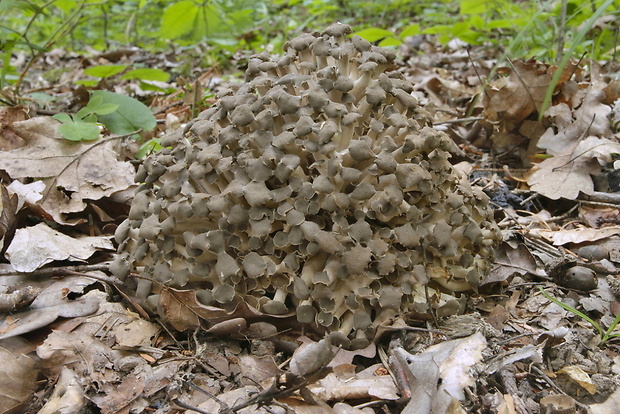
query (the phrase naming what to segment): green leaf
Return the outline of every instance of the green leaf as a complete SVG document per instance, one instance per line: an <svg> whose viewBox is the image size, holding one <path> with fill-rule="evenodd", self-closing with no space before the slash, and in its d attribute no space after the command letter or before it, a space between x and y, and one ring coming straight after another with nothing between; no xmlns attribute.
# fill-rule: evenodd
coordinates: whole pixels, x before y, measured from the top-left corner
<svg viewBox="0 0 620 414"><path fill-rule="evenodd" d="M400 40L390 36L390 37L385 38L378 43L378 46L382 47L397 46L401 45L403 42Z"/></svg>
<svg viewBox="0 0 620 414"><path fill-rule="evenodd" d="M96 80L79 80L75 82L73 82L77 85L82 85L86 87L93 87L97 85L98 81Z"/></svg>
<svg viewBox="0 0 620 414"><path fill-rule="evenodd" d="M66 113L60 113L53 115L52 118L56 119L61 122L64 123L68 123L73 122L72 118Z"/></svg>
<svg viewBox="0 0 620 414"><path fill-rule="evenodd" d="M88 104L87 102L86 108L91 109L94 113L94 110L100 106L103 102L103 98L99 96L94 96L90 98Z"/></svg>
<svg viewBox="0 0 620 414"><path fill-rule="evenodd" d="M91 76L102 78L107 78L115 75L125 70L129 65L97 65L95 66L90 66L84 70L84 74Z"/></svg>
<svg viewBox="0 0 620 414"><path fill-rule="evenodd" d="M489 5L492 3L487 0L461 0L460 5L460 15L469 14L483 14L489 12Z"/></svg>
<svg viewBox="0 0 620 414"><path fill-rule="evenodd" d="M160 69L146 68L132 70L124 74L120 79L138 79L144 81L154 81L167 82L170 78L170 74Z"/></svg>
<svg viewBox="0 0 620 414"><path fill-rule="evenodd" d="M136 155L136 159L141 159L150 154L158 151L163 148L160 144L161 138L152 138L141 145Z"/></svg>
<svg viewBox="0 0 620 414"><path fill-rule="evenodd" d="M62 124L58 128L58 132L65 138L72 141L89 141L97 139L99 137L100 131L99 127L95 123L75 122L71 122Z"/></svg>
<svg viewBox="0 0 620 414"><path fill-rule="evenodd" d="M435 26L424 29L423 33L428 34L439 34L441 35L450 34L452 30L452 26L446 25L435 25Z"/></svg>
<svg viewBox="0 0 620 414"><path fill-rule="evenodd" d="M384 38L393 36L392 32L384 29L376 28L369 28L353 33L370 42L375 42Z"/></svg>
<svg viewBox="0 0 620 414"><path fill-rule="evenodd" d="M400 37L404 39L404 38L417 35L421 32L421 29L420 25L416 23L411 25L407 27L400 33Z"/></svg>
<svg viewBox="0 0 620 414"><path fill-rule="evenodd" d="M141 128L145 131L155 128L156 124L156 119L149 108L135 99L127 96L107 91L92 91L92 97L102 97L104 104L111 104L118 105L117 110L109 114L103 114L98 117L99 122L103 123L112 133L121 135L130 133Z"/></svg>
<svg viewBox="0 0 620 414"><path fill-rule="evenodd" d="M173 39L178 38L189 33L193 30L198 11L198 7L190 0L184 0L167 7L163 14L160 29L160 36L166 39Z"/></svg>
<svg viewBox="0 0 620 414"><path fill-rule="evenodd" d="M117 110L119 106L117 104L106 103L102 104L97 108L94 113L98 115L105 115L113 113L113 112L117 111Z"/></svg>

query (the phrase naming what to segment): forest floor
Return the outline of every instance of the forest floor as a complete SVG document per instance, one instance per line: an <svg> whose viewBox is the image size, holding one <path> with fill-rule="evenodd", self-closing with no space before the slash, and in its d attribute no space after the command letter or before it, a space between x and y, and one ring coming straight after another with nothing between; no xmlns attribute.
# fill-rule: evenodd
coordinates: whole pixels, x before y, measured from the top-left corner
<svg viewBox="0 0 620 414"><path fill-rule="evenodd" d="M212 331L177 332L141 311L108 270L115 249L112 234L127 214L135 186L133 182L138 144L130 139L104 138L92 143L80 143L69 154L55 131L57 124L45 115L76 111L88 101L87 89L75 83L85 78L84 67L105 64L140 64L165 70L179 65L180 57L134 50L83 57L56 50L46 54L29 72L29 87L56 100L0 109L1 233L5 263L0 264L0 412L39 413L303 413L617 413L620 402L620 331L614 330L620 310L620 178L613 154L619 154L620 84L614 78L615 66L580 61L565 67L542 119L537 119L557 67L534 61L513 61L492 73L496 61L487 50L468 50L456 42L442 48L422 37L413 39L400 49L399 69L415 86L414 95L433 117L435 126L453 138L460 150L452 161L489 195L504 237L491 272L467 299L465 313L445 318L406 314L391 323L370 347L357 351L333 350L311 335L293 330L281 332L269 323L255 326L257 335L234 339L224 326ZM97 88L128 94L148 102L159 120L157 130L142 138L147 139L179 128L216 99L200 91L213 89L223 81L217 67L195 71L196 83L179 78L155 85L111 77L98 82ZM320 360L319 369L307 376L293 375L290 367Z"/></svg>

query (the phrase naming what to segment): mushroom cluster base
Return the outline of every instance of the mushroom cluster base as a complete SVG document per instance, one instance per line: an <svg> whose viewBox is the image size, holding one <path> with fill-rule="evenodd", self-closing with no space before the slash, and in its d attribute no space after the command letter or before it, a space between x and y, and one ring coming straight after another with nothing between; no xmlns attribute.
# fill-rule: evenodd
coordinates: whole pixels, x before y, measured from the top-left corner
<svg viewBox="0 0 620 414"><path fill-rule="evenodd" d="M449 313L459 309L455 293L473 289L487 270L499 236L486 195L458 175L448 160L453 143L445 134L430 127L430 118L412 95L413 85L391 67L395 54L350 34L350 27L337 23L321 33L304 34L286 43L284 55L259 54L250 59L244 85L223 90L217 103L194 120L183 132L166 136L163 145L167 148L143 161L135 179L140 184L127 219L118 229L119 256L111 268L117 277L135 284L135 293L146 308L167 318L160 300L165 289L192 290L200 306L226 309L232 313L241 305L263 315L293 315L298 325L331 333L332 341L350 349L363 348L373 339L378 325L409 311L427 311L429 299Z"/></svg>

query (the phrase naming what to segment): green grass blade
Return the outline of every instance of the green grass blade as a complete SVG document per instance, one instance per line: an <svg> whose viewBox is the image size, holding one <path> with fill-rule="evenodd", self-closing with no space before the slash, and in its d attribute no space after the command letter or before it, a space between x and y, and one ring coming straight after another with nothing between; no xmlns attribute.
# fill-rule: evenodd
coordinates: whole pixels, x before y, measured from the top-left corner
<svg viewBox="0 0 620 414"><path fill-rule="evenodd" d="M581 43L586 34L588 33L594 24L603 14L609 6L613 4L615 0L606 0L585 23L580 31L576 33L568 52L564 54L563 58L553 76L540 109L539 117L539 121L542 120L543 115L550 105L553 94L565 67L573 56L575 50Z"/></svg>

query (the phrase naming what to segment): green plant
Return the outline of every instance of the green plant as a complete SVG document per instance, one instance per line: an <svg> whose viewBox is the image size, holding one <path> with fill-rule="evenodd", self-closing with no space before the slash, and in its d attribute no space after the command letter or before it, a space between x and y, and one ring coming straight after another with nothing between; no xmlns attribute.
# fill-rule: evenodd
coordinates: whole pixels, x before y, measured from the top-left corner
<svg viewBox="0 0 620 414"><path fill-rule="evenodd" d="M605 331L601 326L601 325L585 314L574 308L556 299L550 295L540 286L539 289L543 295L554 303L558 305L564 309L578 316L584 320L588 322L597 330L600 339L599 346L603 345L612 338L620 338L620 333L613 333L616 328L620 322L620 314L618 314L608 328Z"/></svg>
<svg viewBox="0 0 620 414"><path fill-rule="evenodd" d="M57 130L65 138L72 141L90 141L98 138L100 131L99 123L111 132L119 135L128 134L140 130L147 131L153 129L156 125L156 120L149 108L134 98L106 91L93 91L88 104L73 115L62 113L53 116L62 123Z"/></svg>

